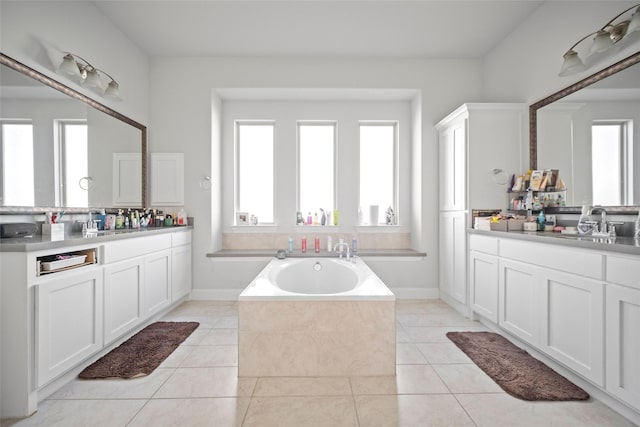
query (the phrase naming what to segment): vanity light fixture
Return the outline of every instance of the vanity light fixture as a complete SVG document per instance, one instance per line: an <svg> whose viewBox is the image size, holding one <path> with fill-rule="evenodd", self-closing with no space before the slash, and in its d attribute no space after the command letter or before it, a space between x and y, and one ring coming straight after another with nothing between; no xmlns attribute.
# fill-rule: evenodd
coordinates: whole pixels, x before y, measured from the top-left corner
<svg viewBox="0 0 640 427"><path fill-rule="evenodd" d="M591 48L589 52L589 56L606 51L635 31L640 31L640 3L625 10L606 23L602 28L583 37L570 47L568 51L563 56L564 60L560 71L559 76L566 76L586 69L587 68L582 60L574 48L583 41L592 36L595 36ZM615 21L626 13L635 9L630 18L614 24Z"/></svg>
<svg viewBox="0 0 640 427"><path fill-rule="evenodd" d="M109 74L102 70L98 69L81 57L75 54L65 52L63 59L59 66L58 71L71 77L80 80L81 84L108 98L121 100L118 83ZM103 76L110 80L105 86L105 82Z"/></svg>

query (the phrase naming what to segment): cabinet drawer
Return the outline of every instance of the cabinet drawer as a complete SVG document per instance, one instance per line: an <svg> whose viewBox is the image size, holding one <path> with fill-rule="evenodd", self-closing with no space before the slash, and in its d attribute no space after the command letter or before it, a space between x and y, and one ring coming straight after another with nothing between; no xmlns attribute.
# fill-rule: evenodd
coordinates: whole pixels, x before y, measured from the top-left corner
<svg viewBox="0 0 640 427"><path fill-rule="evenodd" d="M171 234L167 233L154 236L122 240L105 244L104 251L104 263L107 264L123 260L128 260L146 254L162 250L171 248Z"/></svg>
<svg viewBox="0 0 640 427"><path fill-rule="evenodd" d="M498 254L498 239L493 237L471 234L469 240L470 250L474 250L480 252L496 255Z"/></svg>
<svg viewBox="0 0 640 427"><path fill-rule="evenodd" d="M559 246L527 242L511 239L500 239L500 243L499 252L501 257L513 259L532 264L567 272L596 279L604 279L603 266L604 264L603 255L590 251L577 248L559 247Z"/></svg>
<svg viewBox="0 0 640 427"><path fill-rule="evenodd" d="M607 256L606 261L606 281L640 289L639 276L640 278L640 257Z"/></svg>
<svg viewBox="0 0 640 427"><path fill-rule="evenodd" d="M190 244L192 235L191 231L186 231L182 232L178 232L172 233L172 247L180 246Z"/></svg>

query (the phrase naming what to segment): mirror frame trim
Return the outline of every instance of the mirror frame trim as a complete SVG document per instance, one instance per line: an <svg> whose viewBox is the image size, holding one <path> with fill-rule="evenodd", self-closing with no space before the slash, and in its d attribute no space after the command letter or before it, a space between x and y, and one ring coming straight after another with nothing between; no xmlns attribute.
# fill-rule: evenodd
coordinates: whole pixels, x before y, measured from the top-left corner
<svg viewBox="0 0 640 427"><path fill-rule="evenodd" d="M529 106L529 158L530 162L529 167L532 170L537 169L537 110L547 105L595 83L605 78L640 62L640 51L636 53L577 82Z"/></svg>
<svg viewBox="0 0 640 427"><path fill-rule="evenodd" d="M36 70L0 52L0 63L7 66L12 69L28 76L70 97L78 100L84 103L141 131L141 167L142 175L141 177L142 205L143 210L147 204L147 127L140 123L83 94L68 86L55 80ZM0 213L20 213L57 211L61 209L60 207L6 207L4 206L0 208ZM72 212L86 212L96 208L64 208L65 211ZM110 206L104 206L104 208L110 208Z"/></svg>

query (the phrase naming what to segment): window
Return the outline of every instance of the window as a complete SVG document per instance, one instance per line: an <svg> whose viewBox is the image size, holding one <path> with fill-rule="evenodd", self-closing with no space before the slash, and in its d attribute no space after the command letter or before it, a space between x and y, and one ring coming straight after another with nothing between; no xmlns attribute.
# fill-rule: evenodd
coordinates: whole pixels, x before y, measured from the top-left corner
<svg viewBox="0 0 640 427"><path fill-rule="evenodd" d="M64 206L75 207L88 207L88 191L93 182L88 172L88 133L87 126L85 121L56 121L58 127L59 137L59 146L57 171L59 178L60 188L59 192L62 196L62 201Z"/></svg>
<svg viewBox="0 0 640 427"><path fill-rule="evenodd" d="M299 209L305 219L310 214L315 222L316 215L320 222L321 214L321 209L328 213L333 211L335 204L335 158L336 124L323 122L298 122L298 146L299 160L298 164L299 194Z"/></svg>
<svg viewBox="0 0 640 427"><path fill-rule="evenodd" d="M32 124L27 122L1 122L0 135L2 145L1 156L2 173L0 173L2 181L1 187L2 193L2 205L9 206L34 206L34 162L33 129Z"/></svg>
<svg viewBox="0 0 640 427"><path fill-rule="evenodd" d="M259 223L274 223L274 141L275 125L270 122L236 122L236 212L245 212L258 218Z"/></svg>
<svg viewBox="0 0 640 427"><path fill-rule="evenodd" d="M384 221L386 210L390 207L396 213L396 202L397 170L396 166L397 152L397 122L369 122L360 124L360 142L359 146L360 166L359 184L360 206L363 216L362 220L372 226ZM371 218L376 212L377 205L377 217Z"/></svg>
<svg viewBox="0 0 640 427"><path fill-rule="evenodd" d="M604 122L595 122L592 126L592 174L593 204L606 205L624 205L633 204L633 186L632 145L629 137L628 122L618 122L606 121Z"/></svg>

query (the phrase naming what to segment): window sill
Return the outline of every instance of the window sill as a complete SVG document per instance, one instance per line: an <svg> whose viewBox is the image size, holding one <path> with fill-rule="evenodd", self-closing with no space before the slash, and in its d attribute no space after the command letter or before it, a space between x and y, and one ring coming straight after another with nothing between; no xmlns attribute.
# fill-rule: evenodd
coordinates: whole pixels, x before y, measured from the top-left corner
<svg viewBox="0 0 640 427"><path fill-rule="evenodd" d="M356 230L360 232L376 232L385 233L383 232L393 233L407 231L406 227L399 225L393 225L380 224L376 225L357 225Z"/></svg>

